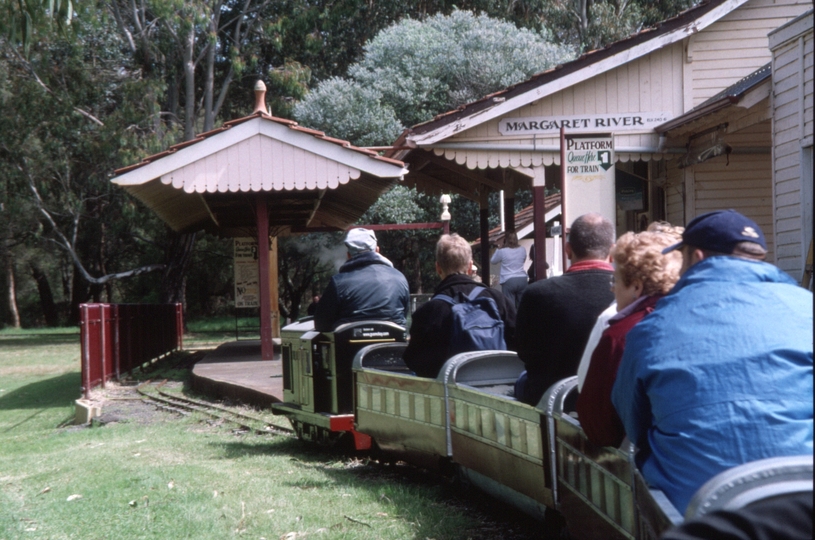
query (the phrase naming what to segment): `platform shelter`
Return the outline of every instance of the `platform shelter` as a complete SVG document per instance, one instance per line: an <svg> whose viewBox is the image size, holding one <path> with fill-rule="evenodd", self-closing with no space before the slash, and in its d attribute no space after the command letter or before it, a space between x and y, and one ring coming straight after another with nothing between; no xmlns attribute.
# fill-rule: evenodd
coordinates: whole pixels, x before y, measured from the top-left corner
<svg viewBox="0 0 815 540"><path fill-rule="evenodd" d="M222 237L255 237L258 241L258 252L262 359L273 359L273 334L278 331L276 237L299 233L347 230L385 192L407 173L404 163L301 126L295 122L269 115L265 103L265 87L260 83L256 88L256 105L252 115L225 123L220 127L118 171L112 181L143 202L175 231L181 233L203 230Z"/></svg>

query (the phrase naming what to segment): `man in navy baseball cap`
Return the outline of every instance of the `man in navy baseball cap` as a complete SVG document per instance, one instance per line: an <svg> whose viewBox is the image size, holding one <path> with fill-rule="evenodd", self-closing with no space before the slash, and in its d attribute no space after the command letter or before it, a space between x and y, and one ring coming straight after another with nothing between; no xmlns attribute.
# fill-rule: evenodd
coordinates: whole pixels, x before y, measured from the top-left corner
<svg viewBox="0 0 815 540"><path fill-rule="evenodd" d="M767 252L766 240L762 231L755 222L733 209L709 212L696 217L686 227L682 236L682 241L663 250L663 254L682 248L683 260L682 274L694 264L708 257L726 255L756 260L764 260Z"/></svg>
<svg viewBox="0 0 815 540"><path fill-rule="evenodd" d="M764 235L756 223L734 210L719 210L696 217L686 227L680 243L667 249L682 249L683 274L670 292L656 304L655 309L628 333L611 398L630 440L638 448L635 460L649 486L662 490L682 514L696 491L711 477L729 468L764 458L813 454L813 295L778 267L763 261L768 251Z"/></svg>

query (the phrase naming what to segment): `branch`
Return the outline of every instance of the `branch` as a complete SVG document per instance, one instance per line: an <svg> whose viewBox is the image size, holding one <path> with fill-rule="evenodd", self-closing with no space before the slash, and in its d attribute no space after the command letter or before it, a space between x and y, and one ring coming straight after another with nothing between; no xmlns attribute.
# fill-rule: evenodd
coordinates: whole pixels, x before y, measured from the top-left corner
<svg viewBox="0 0 815 540"><path fill-rule="evenodd" d="M8 47L26 71L28 71L39 85L43 88L45 92L53 97L58 103L63 104L63 100L56 95L41 79L30 64L20 55L14 47ZM76 112L97 124L101 126L105 126L103 122L90 113L78 107L73 106L72 109Z"/></svg>
<svg viewBox="0 0 815 540"><path fill-rule="evenodd" d="M121 279L164 269L165 265L160 264L148 265L131 270L107 275L97 278L90 275L83 265L68 239L61 232L50 214L46 209L32 177L22 166L18 165L18 167L27 177L29 182L29 186L33 194L40 213L44 216L51 226L54 232L57 236L58 240L50 239L66 251L70 256L75 266L87 282L97 285L102 285L110 281L117 279ZM77 217L75 223L79 222Z"/></svg>

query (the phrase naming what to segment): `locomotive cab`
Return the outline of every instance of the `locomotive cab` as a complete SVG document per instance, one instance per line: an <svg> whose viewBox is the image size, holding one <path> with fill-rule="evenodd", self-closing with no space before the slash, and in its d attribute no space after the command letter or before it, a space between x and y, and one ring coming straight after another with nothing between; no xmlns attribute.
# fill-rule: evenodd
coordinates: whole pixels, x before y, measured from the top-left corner
<svg viewBox="0 0 815 540"><path fill-rule="evenodd" d="M281 329L284 402L272 405L273 413L287 415L299 437L306 440L323 443L332 443L345 432L353 432L357 449L364 449L371 440L353 430L353 381L351 364L355 355L361 348L371 344L405 342L405 329L393 323L384 321L363 321L344 324L338 327L332 332L321 333L314 330L312 319L296 322Z"/></svg>

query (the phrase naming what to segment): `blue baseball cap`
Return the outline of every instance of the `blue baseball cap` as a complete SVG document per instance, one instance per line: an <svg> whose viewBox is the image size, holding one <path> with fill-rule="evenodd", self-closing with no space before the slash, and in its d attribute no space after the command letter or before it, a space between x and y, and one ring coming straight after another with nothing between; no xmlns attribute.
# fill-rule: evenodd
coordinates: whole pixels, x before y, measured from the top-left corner
<svg viewBox="0 0 815 540"><path fill-rule="evenodd" d="M756 243L766 250L767 248L764 234L756 223L735 210L730 209L706 213L696 217L687 225L682 235L682 241L663 250L663 254L668 253L685 245L689 245L700 249L727 254L731 254L737 244L746 241Z"/></svg>

